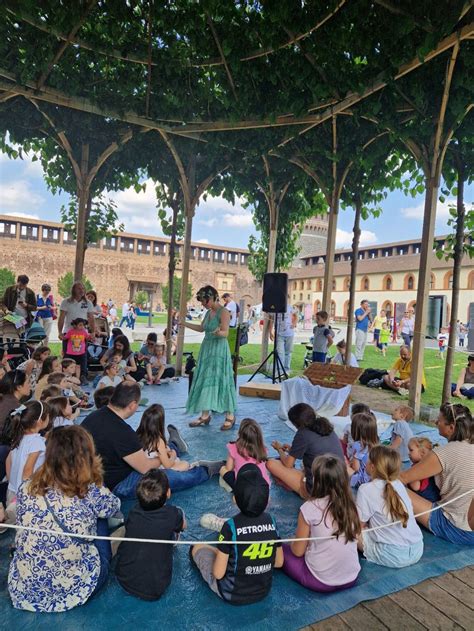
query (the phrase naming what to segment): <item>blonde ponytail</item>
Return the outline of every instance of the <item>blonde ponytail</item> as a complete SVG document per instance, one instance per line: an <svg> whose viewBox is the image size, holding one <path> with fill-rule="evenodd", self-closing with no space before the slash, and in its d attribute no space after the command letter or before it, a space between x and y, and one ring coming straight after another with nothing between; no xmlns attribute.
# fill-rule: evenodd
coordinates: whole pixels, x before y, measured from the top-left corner
<svg viewBox="0 0 474 631"><path fill-rule="evenodd" d="M385 486L383 495L387 511L393 521L400 521L403 527L407 527L409 516L408 511L400 496L395 489L392 482L400 478L401 461L399 453L395 450L389 447L382 445L377 445L370 450L369 459L373 466L374 470L372 477L385 481Z"/></svg>

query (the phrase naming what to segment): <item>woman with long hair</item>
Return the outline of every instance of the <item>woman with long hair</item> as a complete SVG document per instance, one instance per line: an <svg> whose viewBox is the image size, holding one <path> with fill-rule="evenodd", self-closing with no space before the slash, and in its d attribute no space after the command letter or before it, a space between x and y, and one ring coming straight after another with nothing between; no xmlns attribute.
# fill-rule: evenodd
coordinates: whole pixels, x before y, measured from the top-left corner
<svg viewBox="0 0 474 631"><path fill-rule="evenodd" d="M111 555L110 542L80 538L74 535L108 535L107 520L120 509L120 501L103 484L101 463L95 452L94 443L89 433L78 425L53 429L48 438L44 464L27 480L20 485L17 494L17 524L55 531L57 535L50 534L46 537L39 532L27 530L18 531L15 550L8 576L8 587L14 608L38 612L61 612L83 604L100 589L107 579Z"/></svg>
<svg viewBox="0 0 474 631"><path fill-rule="evenodd" d="M188 413L200 413L199 417L190 423L190 427L197 427L210 424L212 411L225 414L225 420L220 430L231 430L235 423L236 394L230 350L227 340L229 330L230 314L219 302L218 291L213 287L208 285L201 288L196 295L196 299L207 311L202 323L195 324L182 320L182 325L193 330L205 333L201 346L197 363L193 376L193 380L186 407Z"/></svg>

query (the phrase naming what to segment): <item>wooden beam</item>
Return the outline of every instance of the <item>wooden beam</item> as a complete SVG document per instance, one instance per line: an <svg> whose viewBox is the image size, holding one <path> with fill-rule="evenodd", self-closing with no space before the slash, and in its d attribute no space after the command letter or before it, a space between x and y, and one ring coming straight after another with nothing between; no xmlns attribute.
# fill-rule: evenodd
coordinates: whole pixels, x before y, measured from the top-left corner
<svg viewBox="0 0 474 631"><path fill-rule="evenodd" d="M375 4L377 4L388 10L388 11L397 15L401 15L410 19L416 24L416 26L427 32L431 33L436 30L429 24L422 22L418 20L411 14L395 4L389 0L374 0Z"/></svg>
<svg viewBox="0 0 474 631"><path fill-rule="evenodd" d="M338 144L337 129L337 117L333 115L332 122L332 183L331 200L326 252L323 287L322 308L330 314L335 251L338 215L339 207L340 189L338 181L338 174L337 151Z"/></svg>
<svg viewBox="0 0 474 631"><path fill-rule="evenodd" d="M77 24L72 29L57 51L53 58L47 65L45 70L38 79L36 87L39 89L44 85L53 68L58 62L68 47L72 42L76 34L83 25L91 10L97 3L98 0L89 0L84 12Z"/></svg>
<svg viewBox="0 0 474 631"><path fill-rule="evenodd" d="M234 97L236 101L238 100L237 95L235 84L223 51L222 47L211 17L207 10L205 13L207 22L212 34L223 63Z"/></svg>

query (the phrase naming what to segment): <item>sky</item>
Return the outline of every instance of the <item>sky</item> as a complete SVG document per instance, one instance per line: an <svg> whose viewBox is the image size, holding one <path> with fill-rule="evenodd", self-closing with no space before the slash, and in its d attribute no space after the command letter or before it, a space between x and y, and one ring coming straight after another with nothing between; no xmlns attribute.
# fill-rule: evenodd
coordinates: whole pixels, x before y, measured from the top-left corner
<svg viewBox="0 0 474 631"><path fill-rule="evenodd" d="M68 194L53 195L44 183L42 168L39 161L34 162L29 158L12 160L0 152L0 214L21 216L53 221L60 221L60 207L68 203ZM257 234L253 223L250 209L244 209L240 199L233 205L219 197L208 196L206 201L202 200L196 211L193 227L193 241L225 246L247 248L250 234ZM361 245L367 245L419 238L422 231L423 195L411 198L398 191L389 194L382 204L383 213L378 219L370 219L362 224ZM149 181L145 192L136 193L133 189L106 194L117 203L117 212L126 231L154 236L162 236L156 213L153 185ZM349 247L352 240L353 210L340 210L337 237L337 247ZM456 200L452 199L438 204L436 228L436 235L447 233L448 205ZM465 203L474 201L474 185L465 187Z"/></svg>

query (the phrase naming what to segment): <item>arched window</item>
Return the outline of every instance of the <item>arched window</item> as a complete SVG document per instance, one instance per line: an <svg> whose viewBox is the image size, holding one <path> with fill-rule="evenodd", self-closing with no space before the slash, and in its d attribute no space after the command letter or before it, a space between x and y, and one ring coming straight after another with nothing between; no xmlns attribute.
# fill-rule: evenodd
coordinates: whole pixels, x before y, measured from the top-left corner
<svg viewBox="0 0 474 631"><path fill-rule="evenodd" d="M366 276L364 276L361 281L361 290L364 291L368 291L370 288L370 282L368 277Z"/></svg>
<svg viewBox="0 0 474 631"><path fill-rule="evenodd" d="M344 291L350 291L350 277L345 277L344 280Z"/></svg>
<svg viewBox="0 0 474 631"><path fill-rule="evenodd" d="M432 290L436 288L436 279L434 274L432 273L431 272L430 281L430 290Z"/></svg>
<svg viewBox="0 0 474 631"><path fill-rule="evenodd" d="M318 279L317 282L317 291L322 292L323 288L323 281L320 279Z"/></svg>
<svg viewBox="0 0 474 631"><path fill-rule="evenodd" d="M320 300L316 300L314 303L313 308L313 313L315 314L319 311L321 310L321 304Z"/></svg>
<svg viewBox="0 0 474 631"><path fill-rule="evenodd" d="M452 289L453 279L453 275L452 271L448 272L447 272L444 277L444 289Z"/></svg>
<svg viewBox="0 0 474 631"><path fill-rule="evenodd" d="M336 312L336 304L334 300L331 300L330 314L331 318L335 318Z"/></svg>
<svg viewBox="0 0 474 631"><path fill-rule="evenodd" d="M474 289L474 271L471 271L468 277L467 286L468 289Z"/></svg>
<svg viewBox="0 0 474 631"><path fill-rule="evenodd" d="M307 280L306 288L310 290L312 289L312 284L311 280Z"/></svg>
<svg viewBox="0 0 474 631"><path fill-rule="evenodd" d="M343 316L346 320L348 318L348 314L349 300L347 300L344 303L343 312Z"/></svg>
<svg viewBox="0 0 474 631"><path fill-rule="evenodd" d="M382 309L385 310L386 314L387 317L391 317L393 312L393 307L392 302L387 300L387 301L384 302L382 306Z"/></svg>
<svg viewBox="0 0 474 631"><path fill-rule="evenodd" d="M336 286L337 288L336 282L336 281L337 280L333 279L332 284L332 291L336 291Z"/></svg>
<svg viewBox="0 0 474 631"><path fill-rule="evenodd" d="M384 276L383 280L382 285L383 290L387 291L391 291L393 287L393 280L390 274Z"/></svg>
<svg viewBox="0 0 474 631"><path fill-rule="evenodd" d="M415 288L415 278L413 274L408 274L405 276L404 283L404 289L407 290L414 290Z"/></svg>

